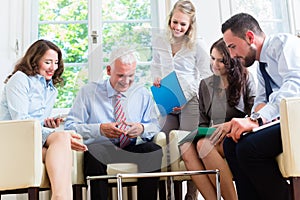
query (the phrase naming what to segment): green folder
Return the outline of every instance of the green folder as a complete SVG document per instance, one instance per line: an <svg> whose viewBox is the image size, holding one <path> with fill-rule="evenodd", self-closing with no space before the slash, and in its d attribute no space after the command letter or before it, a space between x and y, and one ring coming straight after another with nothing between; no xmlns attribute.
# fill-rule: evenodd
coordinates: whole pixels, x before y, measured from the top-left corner
<svg viewBox="0 0 300 200"><path fill-rule="evenodd" d="M216 129L217 128L211 127L198 127L198 128L192 131L185 137L180 141L179 140L179 145L180 145L187 142L196 142L200 139L206 137L208 137L212 135Z"/></svg>

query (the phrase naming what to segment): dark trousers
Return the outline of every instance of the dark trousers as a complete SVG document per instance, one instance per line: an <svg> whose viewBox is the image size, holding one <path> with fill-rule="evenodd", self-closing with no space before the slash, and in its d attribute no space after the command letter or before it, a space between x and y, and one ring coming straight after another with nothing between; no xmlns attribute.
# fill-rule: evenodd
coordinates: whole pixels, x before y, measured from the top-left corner
<svg viewBox="0 0 300 200"><path fill-rule="evenodd" d="M236 185L239 200L286 200L290 199L290 187L284 178L283 178L276 161L276 156L282 152L282 145L280 129L280 124L243 136L236 144L230 137L225 139L223 146L226 159L233 174Z"/></svg>
<svg viewBox="0 0 300 200"><path fill-rule="evenodd" d="M142 144L136 145L130 145L122 149L119 148L112 144L95 143L88 145L89 151L85 152L84 157L84 172L85 176L106 175L107 164L112 163L120 163L124 162L131 163L137 163L139 172L161 172L161 167L162 151L160 146L152 142L147 142ZM157 193L159 178L140 178L137 183L138 189L138 200L157 200ZM108 200L108 180L92 180L91 183L91 199L94 200Z"/></svg>

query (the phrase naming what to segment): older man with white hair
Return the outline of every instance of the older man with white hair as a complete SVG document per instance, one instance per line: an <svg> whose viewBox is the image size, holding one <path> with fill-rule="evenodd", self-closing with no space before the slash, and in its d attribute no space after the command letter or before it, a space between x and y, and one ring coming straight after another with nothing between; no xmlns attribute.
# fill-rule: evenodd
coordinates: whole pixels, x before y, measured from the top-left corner
<svg viewBox="0 0 300 200"><path fill-rule="evenodd" d="M134 85L134 79L137 61L135 52L125 47L121 47L112 52L110 58L110 64L106 69L110 78L101 82L92 82L83 87L79 92L71 109L65 124L65 128L74 130L83 136L84 141L87 145L89 150L85 153L84 160L84 168L85 176L103 175L106 174L107 164L112 163L128 162L137 164L139 172L159 172L161 167L162 152L161 147L151 141L153 136L158 133L160 129L154 103L152 97L145 87ZM157 200L158 178L138 179L138 199L145 200ZM107 199L107 180L97 180L91 182L91 199Z"/></svg>

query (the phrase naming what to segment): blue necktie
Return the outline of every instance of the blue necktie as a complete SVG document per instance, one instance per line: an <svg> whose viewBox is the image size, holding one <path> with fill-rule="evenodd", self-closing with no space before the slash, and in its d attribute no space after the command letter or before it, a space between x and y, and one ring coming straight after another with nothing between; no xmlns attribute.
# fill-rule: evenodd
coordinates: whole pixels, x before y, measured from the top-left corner
<svg viewBox="0 0 300 200"><path fill-rule="evenodd" d="M265 82L266 98L268 102L269 100L269 95L273 92L272 89L271 85L271 81L273 81L269 74L267 72L265 68L266 67L266 63L260 62L259 63L259 67Z"/></svg>

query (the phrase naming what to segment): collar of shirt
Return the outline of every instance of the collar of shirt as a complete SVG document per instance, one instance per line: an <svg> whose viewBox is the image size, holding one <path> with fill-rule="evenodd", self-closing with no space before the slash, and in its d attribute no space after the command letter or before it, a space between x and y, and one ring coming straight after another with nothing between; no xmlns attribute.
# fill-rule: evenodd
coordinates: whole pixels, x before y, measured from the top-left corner
<svg viewBox="0 0 300 200"><path fill-rule="evenodd" d="M121 97L127 97L128 95L128 91L124 92L119 92L114 89L111 85L109 79L107 79L106 82L107 94L109 98L111 98L115 96L119 93L123 96ZM129 89L130 91L130 88Z"/></svg>
<svg viewBox="0 0 300 200"><path fill-rule="evenodd" d="M36 77L41 83L43 85L44 85L45 88L49 88L49 89L53 90L55 87L53 83L52 79L49 81L46 80L45 77L39 74L37 74Z"/></svg>
<svg viewBox="0 0 300 200"><path fill-rule="evenodd" d="M268 48L268 46L270 38L269 36L266 36L264 40L260 54L259 62L269 63L267 61L266 55L268 54L265 53L267 48Z"/></svg>

